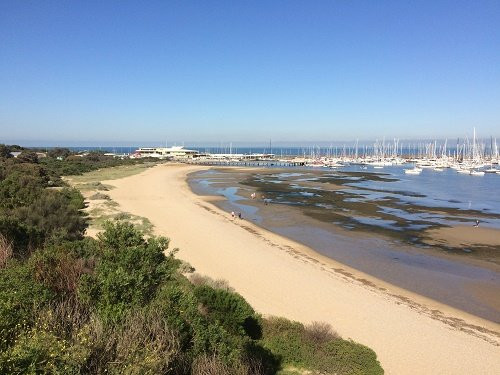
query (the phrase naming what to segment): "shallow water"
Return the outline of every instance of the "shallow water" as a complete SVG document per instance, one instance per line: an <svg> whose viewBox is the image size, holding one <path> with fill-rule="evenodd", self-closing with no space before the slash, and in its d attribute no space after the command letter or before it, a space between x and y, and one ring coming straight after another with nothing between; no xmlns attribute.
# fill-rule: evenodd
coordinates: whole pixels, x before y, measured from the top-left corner
<svg viewBox="0 0 500 375"><path fill-rule="evenodd" d="M301 210L316 194L318 187L300 190L301 184L320 179L338 177L338 173L360 171L359 167L353 166L337 171L314 169L314 176L310 176L311 170L305 169L281 173L261 173L257 178L279 186L291 184L294 194L279 191L273 198L273 203L266 210L260 209L247 198L256 189L236 183L245 177L239 173L237 180L232 170L217 171L209 170L193 174L190 179L190 185L196 194L223 196L227 199L217 203L224 211L241 211L244 218L275 232L302 243L335 260L398 286L493 321L500 323L500 274L496 271L451 258L434 255L428 249L391 239L354 232L346 233L333 223L320 222L303 214ZM480 177L461 175L451 170L443 172L424 170L420 176L406 176L401 166L374 170L378 174L367 179L357 176L346 176L348 181L337 193L349 195L346 199L375 201L379 206L379 216L352 215L352 224L339 223L345 228L355 228L356 223L398 231L410 228L417 230L429 227L426 222L432 225L458 223L463 219L470 220L468 209L492 216L500 214L500 199L497 194L492 194L500 185L500 176ZM448 208L463 211L463 216L421 211L416 212L406 209L412 204L429 207ZM279 226L268 220L273 205L281 202ZM483 225L499 227L500 221L497 217L481 218ZM389 195L396 199L397 207L390 207L382 200ZM406 220L405 227L397 226L391 217ZM333 209L327 204L315 202L326 210ZM361 194L350 195L352 190L359 190ZM373 171L363 169L362 173ZM373 180L377 176L383 180Z"/></svg>

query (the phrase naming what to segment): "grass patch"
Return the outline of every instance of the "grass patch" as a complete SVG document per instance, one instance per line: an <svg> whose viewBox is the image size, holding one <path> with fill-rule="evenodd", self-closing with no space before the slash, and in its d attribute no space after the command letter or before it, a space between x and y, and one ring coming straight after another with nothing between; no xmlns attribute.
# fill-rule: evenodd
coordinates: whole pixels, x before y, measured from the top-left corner
<svg viewBox="0 0 500 375"><path fill-rule="evenodd" d="M104 186L100 181L107 180L111 180L118 179L134 175L140 173L149 168L157 164L158 163L152 162L148 162L148 163L132 165L124 165L122 166L105 168L83 174L84 175L71 176L69 179L73 185L78 185L83 184L90 187L94 186Z"/></svg>
<svg viewBox="0 0 500 375"><path fill-rule="evenodd" d="M77 188L81 191L108 191L112 189L114 188L110 185L103 184L100 182L79 183L77 183L73 182L75 181L70 180L72 186L76 187Z"/></svg>
<svg viewBox="0 0 500 375"><path fill-rule="evenodd" d="M120 205L116 202L112 200L106 200L108 201L104 202L104 205L109 208L113 209L119 206Z"/></svg>
<svg viewBox="0 0 500 375"><path fill-rule="evenodd" d="M154 227L150 220L144 217L139 216L131 214L126 212L110 213L105 213L105 210L97 208L90 212L91 216L90 227L99 230L103 230L106 222L110 221L119 222L124 222L132 224L137 229L145 235L149 236L153 235L153 231Z"/></svg>

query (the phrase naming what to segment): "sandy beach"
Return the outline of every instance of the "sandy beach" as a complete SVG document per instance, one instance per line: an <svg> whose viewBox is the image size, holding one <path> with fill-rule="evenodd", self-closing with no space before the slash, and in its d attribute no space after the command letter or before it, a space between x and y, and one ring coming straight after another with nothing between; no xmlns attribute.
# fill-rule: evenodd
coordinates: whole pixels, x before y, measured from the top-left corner
<svg viewBox="0 0 500 375"><path fill-rule="evenodd" d="M321 321L330 323L335 330L345 338L351 338L374 349L387 374L500 374L500 326L385 283L320 255L300 244L262 229L244 220L232 220L230 215L211 204L212 198L197 196L189 188L186 182L186 175L205 167L178 165L158 165L139 174L116 180L102 181L116 188L107 192L123 211L148 218L154 224L156 233L171 238L171 248L180 247L179 257L192 265L199 273L226 280L262 314L283 316L306 323Z"/></svg>

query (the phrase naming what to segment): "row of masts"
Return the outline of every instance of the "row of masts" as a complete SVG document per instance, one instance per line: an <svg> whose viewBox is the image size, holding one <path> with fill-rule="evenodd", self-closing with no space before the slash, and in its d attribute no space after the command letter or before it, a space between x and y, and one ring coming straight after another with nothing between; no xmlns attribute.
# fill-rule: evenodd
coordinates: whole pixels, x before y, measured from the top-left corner
<svg viewBox="0 0 500 375"><path fill-rule="evenodd" d="M399 159L410 160L434 160L443 159L461 162L469 161L474 162L491 162L496 163L499 159L499 150L496 139L492 138L488 141L479 141L474 138L472 140L466 139L457 139L454 145L446 140L440 143L436 141L426 142L405 142L395 139L391 142L381 141L376 141L371 145L360 145L358 140L353 145L332 146L315 146L288 148L260 149L261 152L280 158L300 157L306 159L337 159L353 161L369 160L374 161L382 161ZM241 151L229 144L229 146L206 150L208 153L234 155Z"/></svg>
<svg viewBox="0 0 500 375"><path fill-rule="evenodd" d="M493 168L493 164L500 164L499 151L496 138L491 137L489 141L478 140L474 129L473 138L457 139L456 144L452 145L448 140L441 142L436 141L418 142L402 142L398 138L386 143L385 137L382 141L377 140L372 144L360 145L358 139L353 145L332 146L327 147L313 146L292 149L274 148L275 154L269 141L269 149L258 155L259 160L272 160L316 167L328 167L335 168L350 164L358 164L375 168L382 168L393 165L402 165L406 163L414 163L414 169L407 171L412 174L419 174L423 168L431 168L436 171L441 171L445 168L452 168L461 173L467 173L479 175L486 173L500 173L497 167ZM227 160L235 162L242 156L242 160L249 160L247 154L233 154L234 150L231 143L228 152L221 154L206 152L200 159L208 159ZM219 158L224 155L224 159Z"/></svg>

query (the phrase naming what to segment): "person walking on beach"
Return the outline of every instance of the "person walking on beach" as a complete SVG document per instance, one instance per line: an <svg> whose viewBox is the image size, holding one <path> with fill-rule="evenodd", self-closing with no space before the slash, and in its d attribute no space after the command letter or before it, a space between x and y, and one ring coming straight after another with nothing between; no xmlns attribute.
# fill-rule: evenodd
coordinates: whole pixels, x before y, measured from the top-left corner
<svg viewBox="0 0 500 375"><path fill-rule="evenodd" d="M242 217L241 212L238 212L238 217L241 221Z"/></svg>
<svg viewBox="0 0 500 375"><path fill-rule="evenodd" d="M479 222L480 224L479 220L476 219L476 223L475 223L474 227L479 227Z"/></svg>
<svg viewBox="0 0 500 375"><path fill-rule="evenodd" d="M232 210L231 215L231 216L234 221L235 217L235 212L233 211Z"/></svg>

